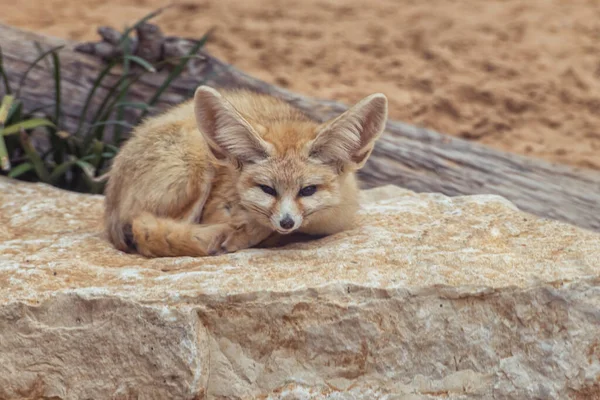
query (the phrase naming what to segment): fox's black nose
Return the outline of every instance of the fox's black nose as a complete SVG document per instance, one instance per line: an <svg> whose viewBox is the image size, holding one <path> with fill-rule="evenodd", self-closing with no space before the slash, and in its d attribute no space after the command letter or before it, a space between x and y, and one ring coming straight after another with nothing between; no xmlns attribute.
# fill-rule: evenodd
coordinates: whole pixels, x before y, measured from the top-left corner
<svg viewBox="0 0 600 400"><path fill-rule="evenodd" d="M286 230L289 229L293 228L294 224L294 220L288 215L287 215L282 219L280 220L280 224L281 228L286 229Z"/></svg>

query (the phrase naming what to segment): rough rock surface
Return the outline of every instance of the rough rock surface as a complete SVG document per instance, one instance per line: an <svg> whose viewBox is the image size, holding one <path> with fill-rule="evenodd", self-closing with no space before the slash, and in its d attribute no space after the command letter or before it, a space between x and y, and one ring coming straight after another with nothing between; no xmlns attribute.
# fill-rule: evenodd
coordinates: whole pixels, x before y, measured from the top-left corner
<svg viewBox="0 0 600 400"><path fill-rule="evenodd" d="M434 194L415 194L394 187L366 192L359 228L316 241L292 244L280 249L253 249L230 255L207 258L147 259L118 252L104 240L101 229L102 197L63 192L42 184L28 184L0 178L0 399L398 399L443 398L591 399L600 397L600 236L571 226L522 213L504 199L492 195L450 198Z"/></svg>

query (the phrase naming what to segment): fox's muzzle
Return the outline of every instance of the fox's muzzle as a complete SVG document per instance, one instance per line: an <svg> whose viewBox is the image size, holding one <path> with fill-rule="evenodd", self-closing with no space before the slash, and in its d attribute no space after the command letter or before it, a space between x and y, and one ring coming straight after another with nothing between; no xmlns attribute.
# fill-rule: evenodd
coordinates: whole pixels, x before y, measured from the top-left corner
<svg viewBox="0 0 600 400"><path fill-rule="evenodd" d="M290 233L297 229L301 226L303 219L299 209L295 201L289 198L283 198L280 203L278 212L274 213L271 219L272 224L277 232L284 234Z"/></svg>

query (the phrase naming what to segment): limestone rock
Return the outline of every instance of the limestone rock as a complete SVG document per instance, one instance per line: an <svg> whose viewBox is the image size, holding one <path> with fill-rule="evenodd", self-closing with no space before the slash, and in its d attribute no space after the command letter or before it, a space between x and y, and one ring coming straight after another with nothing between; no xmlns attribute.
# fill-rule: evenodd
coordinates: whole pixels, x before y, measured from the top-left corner
<svg viewBox="0 0 600 400"><path fill-rule="evenodd" d="M447 197L435 194L417 194L390 186L366 192L358 228L312 242L296 243L277 249L253 249L219 257L147 259L121 253L110 246L102 235L102 197L65 192L40 184L29 184L0 178L0 399L396 399L446 398L455 399L591 399L600 396L600 235L522 213L504 199L495 196Z"/></svg>

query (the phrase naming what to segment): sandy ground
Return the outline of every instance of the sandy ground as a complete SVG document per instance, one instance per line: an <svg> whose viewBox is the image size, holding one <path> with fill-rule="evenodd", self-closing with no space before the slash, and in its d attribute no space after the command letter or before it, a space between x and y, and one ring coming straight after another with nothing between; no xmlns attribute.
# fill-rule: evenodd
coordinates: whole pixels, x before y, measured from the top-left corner
<svg viewBox="0 0 600 400"><path fill-rule="evenodd" d="M216 36L208 47L211 52L253 75L299 92L351 103L375 91L382 91L390 98L390 117L518 153L582 167L600 169L600 1L594 0L395 0L284 1L280 0L204 0L180 2L157 20L167 33L199 37L211 26L217 26ZM96 39L96 26L106 24L121 28L167 2L160 0L50 0L0 0L0 22L72 39Z"/></svg>

